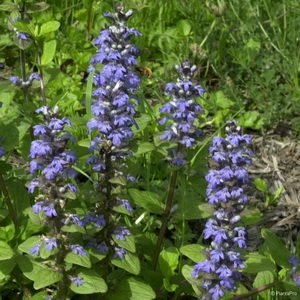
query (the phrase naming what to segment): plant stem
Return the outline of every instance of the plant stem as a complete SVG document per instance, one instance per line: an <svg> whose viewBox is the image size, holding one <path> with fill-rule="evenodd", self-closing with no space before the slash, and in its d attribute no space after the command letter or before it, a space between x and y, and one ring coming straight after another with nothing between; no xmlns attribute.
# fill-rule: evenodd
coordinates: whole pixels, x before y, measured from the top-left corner
<svg viewBox="0 0 300 300"><path fill-rule="evenodd" d="M160 252L162 244L167 227L168 221L169 219L172 206L173 200L176 184L177 175L177 171L173 171L171 175L171 176L168 193L166 201L165 209L162 220L162 225L159 233L157 242L152 262L154 270L156 270L158 259Z"/></svg>
<svg viewBox="0 0 300 300"><path fill-rule="evenodd" d="M46 106L47 102L46 99L45 88L43 72L41 64L41 57L39 49L39 45L37 44L36 43L37 51L38 67L39 70L40 84L41 93L43 105Z"/></svg>
<svg viewBox="0 0 300 300"><path fill-rule="evenodd" d="M26 64L25 51L24 49L20 49L20 63L21 71L22 81L25 82L26 82ZM28 88L29 87L25 86L21 89L23 90L24 98L25 102L28 103ZM22 4L22 9L20 10L21 20L25 19L24 18L25 8L25 0Z"/></svg>
<svg viewBox="0 0 300 300"><path fill-rule="evenodd" d="M279 280L272 283L256 288L251 290L250 292L239 295L232 298L229 300L238 300L245 299L251 296L256 294L273 287L283 282L280 280Z"/></svg>
<svg viewBox="0 0 300 300"><path fill-rule="evenodd" d="M87 29L86 34L86 39L89 40L90 40L91 34L91 32L93 21L94 16L93 11L93 0L90 0L88 5L87 20L86 31Z"/></svg>
<svg viewBox="0 0 300 300"><path fill-rule="evenodd" d="M1 173L0 174L0 189L3 195L3 197L9 212L9 214L13 222L16 229L18 229L18 221L17 214L9 195L4 179Z"/></svg>

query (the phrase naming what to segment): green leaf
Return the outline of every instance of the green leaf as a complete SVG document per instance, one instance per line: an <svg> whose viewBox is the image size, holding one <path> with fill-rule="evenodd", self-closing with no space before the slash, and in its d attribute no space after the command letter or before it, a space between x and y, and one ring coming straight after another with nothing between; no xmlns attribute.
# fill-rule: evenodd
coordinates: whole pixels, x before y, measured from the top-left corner
<svg viewBox="0 0 300 300"><path fill-rule="evenodd" d="M178 287L178 285L177 284L173 284L171 283L169 278L164 278L163 281L163 285L166 290L170 292L174 292Z"/></svg>
<svg viewBox="0 0 300 300"><path fill-rule="evenodd" d="M155 147L152 143L146 142L142 143L139 143L138 147L135 153L133 154L138 155L139 155L153 151L155 148Z"/></svg>
<svg viewBox="0 0 300 300"><path fill-rule="evenodd" d="M0 10L13 12L14 11L18 11L19 9L18 10L18 5L10 2L5 2L0 5Z"/></svg>
<svg viewBox="0 0 300 300"><path fill-rule="evenodd" d="M250 253L247 255L246 256L246 268L241 271L247 273L252 273L256 274L257 272L264 271L275 271L276 267L273 261L270 259L258 253L254 252L255 253Z"/></svg>
<svg viewBox="0 0 300 300"><path fill-rule="evenodd" d="M55 55L56 48L56 44L57 44L56 40L51 40L49 41L45 41L44 43L43 50L43 54L41 59L41 63L42 65L46 65L52 61Z"/></svg>
<svg viewBox="0 0 300 300"><path fill-rule="evenodd" d="M256 111L248 111L240 118L240 122L241 126L258 130L259 129L263 126L264 122L260 114Z"/></svg>
<svg viewBox="0 0 300 300"><path fill-rule="evenodd" d="M258 272L253 284L253 287L256 288L262 287L270 283L274 282L274 278L275 280L273 273L269 271L261 271L263 272ZM260 292L259 295L261 297L266 300L271 299L271 292L269 288L268 290Z"/></svg>
<svg viewBox="0 0 300 300"><path fill-rule="evenodd" d="M168 278L174 275L178 264L179 255L179 251L174 247L169 247L169 248L162 250L159 256L159 265L163 275Z"/></svg>
<svg viewBox="0 0 300 300"><path fill-rule="evenodd" d="M196 278L192 277L191 272L193 271L193 267L192 266L184 265L182 268L182 274L186 280L190 283L197 296L199 297L201 294L200 285L201 287L201 280L199 279L194 279Z"/></svg>
<svg viewBox="0 0 300 300"><path fill-rule="evenodd" d="M10 274L11 272L14 268L16 264L15 260L13 259L10 259L6 260L1 260L0 263L0 280Z"/></svg>
<svg viewBox="0 0 300 300"><path fill-rule="evenodd" d="M108 300L118 300L122 299L127 300L149 300L156 299L156 295L151 286L147 284L141 280L136 278L130 277L131 278L126 278L124 279L118 284L116 289L111 292L108 296Z"/></svg>
<svg viewBox="0 0 300 300"><path fill-rule="evenodd" d="M31 13L40 12L45 10L49 8L50 5L48 3L44 2L40 2L36 3L27 3L26 6L26 11L27 13Z"/></svg>
<svg viewBox="0 0 300 300"><path fill-rule="evenodd" d="M35 289L39 289L53 284L58 281L61 280L62 275L59 273L54 271L42 264L37 262L30 257L28 256L23 255L19 255L16 259L19 266L24 276L33 281L34 281L34 287Z"/></svg>
<svg viewBox="0 0 300 300"><path fill-rule="evenodd" d="M257 189L262 192L264 193L268 193L269 192L268 185L266 181L260 178L255 178L254 182L256 189Z"/></svg>
<svg viewBox="0 0 300 300"><path fill-rule="evenodd" d="M83 271L79 272L77 276L83 278L84 284L77 286L73 283L71 283L70 288L72 291L78 294L88 294L101 293L105 293L108 289L107 285L101 276L96 272L92 270L81 270Z"/></svg>
<svg viewBox="0 0 300 300"><path fill-rule="evenodd" d="M285 246L285 245L282 240L278 237L274 233L267 229L262 229L261 232L262 237L265 239L266 243L272 257L277 264L283 267L289 268L290 266L289 262L288 261L291 255L289 251Z"/></svg>
<svg viewBox="0 0 300 300"><path fill-rule="evenodd" d="M184 36L188 36L190 33L192 28L191 25L188 20L180 20L176 25L177 28L180 33Z"/></svg>
<svg viewBox="0 0 300 300"><path fill-rule="evenodd" d="M52 270L48 268L44 268L39 271L39 275L36 279L35 277L33 288L37 290L48 286L53 284L61 280L62 276L61 274Z"/></svg>
<svg viewBox="0 0 300 300"><path fill-rule="evenodd" d="M145 191L141 191L132 188L128 190L130 196L135 203L141 207L142 207L147 211L152 213L161 214L163 211L163 207L164 207L158 195L152 192Z"/></svg>
<svg viewBox="0 0 300 300"><path fill-rule="evenodd" d="M19 245L18 249L23 252L30 254L30 252L31 248L35 246L37 243L41 244L41 237L39 236L34 236L30 237L25 241Z"/></svg>
<svg viewBox="0 0 300 300"><path fill-rule="evenodd" d="M26 296L24 295L22 299L23 300L43 300L48 299L45 297L50 295L46 292L42 291L43 292L38 292L38 293L34 295Z"/></svg>
<svg viewBox="0 0 300 300"><path fill-rule="evenodd" d="M120 240L116 239L115 235L113 235L113 239L121 248L125 248L126 249L129 251L134 253L136 250L135 244L135 240L133 235L127 235L125 240Z"/></svg>
<svg viewBox="0 0 300 300"><path fill-rule="evenodd" d="M127 253L124 259L113 258L111 261L112 264L127 271L132 274L137 275L140 273L140 262L137 256L131 253Z"/></svg>
<svg viewBox="0 0 300 300"><path fill-rule="evenodd" d="M222 91L218 91L214 96L215 98L215 102L218 107L225 109L232 107L234 104L234 102L227 98L226 97Z"/></svg>
<svg viewBox="0 0 300 300"><path fill-rule="evenodd" d="M90 72L88 76L87 84L86 89L86 112L88 119L91 119L92 115L91 108L91 104L92 94L93 86L94 72Z"/></svg>
<svg viewBox="0 0 300 300"><path fill-rule="evenodd" d="M197 262L205 260L206 258L203 252L203 250L206 248L198 244L190 244L181 247L180 250L181 253L191 259L193 262L197 263Z"/></svg>
<svg viewBox="0 0 300 300"><path fill-rule="evenodd" d="M41 27L39 34L39 36L41 36L57 30L60 26L60 22L56 21L49 21L45 23L44 23Z"/></svg>
<svg viewBox="0 0 300 300"><path fill-rule="evenodd" d="M0 241L0 261L2 260L6 260L12 258L14 254L13 250L11 248L6 242L2 241Z"/></svg>
<svg viewBox="0 0 300 300"><path fill-rule="evenodd" d="M91 263L90 258L88 254L83 256L76 254L72 252L71 252L67 254L65 258L65 262L78 265L89 268L91 267Z"/></svg>

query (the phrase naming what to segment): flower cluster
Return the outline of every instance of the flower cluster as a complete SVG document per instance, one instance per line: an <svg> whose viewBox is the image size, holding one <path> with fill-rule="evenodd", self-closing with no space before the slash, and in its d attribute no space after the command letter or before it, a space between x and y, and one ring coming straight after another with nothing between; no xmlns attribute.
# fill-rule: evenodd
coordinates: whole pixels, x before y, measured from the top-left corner
<svg viewBox="0 0 300 300"><path fill-rule="evenodd" d="M169 149L172 155L171 163L175 165L182 165L186 162L185 155L182 151L182 147L191 147L195 144L197 140L202 134L197 125L199 118L203 111L202 107L193 99L202 95L206 92L203 87L194 84L191 80L196 71L196 66L191 64L189 61L185 61L179 66L175 66L179 76L177 83L168 83L165 88L165 94L170 97L173 99L165 105L159 110L167 115L160 121L160 125L167 124L166 129L161 137L161 140L167 140L174 143L179 146Z"/></svg>
<svg viewBox="0 0 300 300"><path fill-rule="evenodd" d="M83 222L91 222L102 227L107 224L109 228L95 235L89 245L102 253L108 252L107 246L103 239L109 244L108 237L115 233L117 240L124 240L129 233L127 229L111 223L115 218L110 217L113 207L122 206L129 214L133 209L129 201L118 197L118 193L112 192L118 183L112 183L112 179L122 177L126 180L122 169L126 166L123 160L131 153L125 149L133 135L132 127L135 123L134 118L137 98L134 94L140 83L139 77L133 70L133 66L137 64L136 57L140 52L131 42L131 37L142 35L136 30L125 25L133 13L132 9L126 12L122 4L117 4L115 13L108 12L103 15L112 20L112 25L101 31L99 36L93 42L98 49L96 53L90 62L89 72L94 72L94 83L95 89L93 93L94 98L91 108L94 117L86 124L90 133L95 130L96 134L90 146L90 151L94 153L87 161L91 166L93 170L101 174L98 186L99 190L105 195L105 203L96 208L96 212L92 212ZM113 246L115 257L124 258L127 250ZM97 64L103 64L101 71L97 71ZM127 180L132 180L132 176L127 176ZM99 216L105 216L100 221Z"/></svg>
<svg viewBox="0 0 300 300"><path fill-rule="evenodd" d="M64 129L67 126L71 126L71 121L66 118L58 118L58 107L51 109L47 105L36 110L37 113L42 113L45 123L33 126L33 135L39 139L32 141L30 151L30 174L38 174L30 183L28 187L28 192L33 193L38 189L39 192L35 199L42 201L38 201L32 206L34 213L42 212L46 218L45 222L49 228L50 236L42 237L38 243L29 250L32 255L40 255L40 251L41 247L51 252L56 249L60 252L59 256L64 258L67 252L71 251L76 254L83 256L87 254L83 247L77 244L68 244L67 237L61 234L62 227L70 222L83 227L83 221L77 216L73 214L68 214L66 210L67 202L67 193L72 192L76 192L77 187L68 181L76 176L73 166L77 159L74 152L67 149L67 145L69 141L73 141L76 139ZM78 280L75 284L78 284L83 281Z"/></svg>
<svg viewBox="0 0 300 300"><path fill-rule="evenodd" d="M207 190L208 202L213 205L215 210L213 218L208 219L205 226L204 235L204 239L211 239L211 248L207 255L207 260L197 263L194 267L191 275L195 278L205 278L205 273L209 273L209 279L204 279L203 286L208 292L209 299L218 299L224 295L226 290L236 290L236 283L241 277L240 273L238 269L244 268L243 259L238 251L239 248L246 248L246 229L238 224L241 218L239 214L243 209L248 200L247 191L247 185L249 185L250 181L246 167L250 165L253 153L250 148L251 140L250 135L241 135L241 129L235 121L228 121L225 129L227 134L227 138L217 137L213 138L213 144L210 150L212 158L218 167L214 170L210 170L206 177L208 183ZM201 276L198 273L203 272Z"/></svg>
<svg viewBox="0 0 300 300"><path fill-rule="evenodd" d="M94 40L94 44L99 48L96 54L91 61L92 66L88 70L95 71L94 64L100 63L104 65L103 69L99 73L94 75L94 83L97 88L93 94L95 98L92 105L92 112L94 116L87 124L90 131L96 129L100 135L95 138L91 146L91 150L98 150L100 146L107 145L110 149L123 147L126 143L128 139L132 138L133 133L130 127L134 124L133 116L135 113L135 104L129 100L136 98L132 93L138 88L140 81L137 75L130 67L137 63L136 56L139 52L137 48L129 42L133 34L137 36L141 34L135 29L126 27L125 23L132 14L132 10L125 13L122 5L117 5L117 13L107 13L104 15L113 20L113 24L106 29L101 31L100 36ZM103 170L105 166L103 161L99 160L99 157L91 157L89 161L94 167L96 171Z"/></svg>

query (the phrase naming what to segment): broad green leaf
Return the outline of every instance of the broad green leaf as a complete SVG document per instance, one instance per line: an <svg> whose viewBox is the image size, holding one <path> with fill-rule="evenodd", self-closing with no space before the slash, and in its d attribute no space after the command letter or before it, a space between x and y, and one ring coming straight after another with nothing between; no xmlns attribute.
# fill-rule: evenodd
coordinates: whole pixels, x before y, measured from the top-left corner
<svg viewBox="0 0 300 300"><path fill-rule="evenodd" d="M60 26L60 22L56 21L49 21L45 23L41 26L41 28L39 33L39 37L40 36L50 33L49 32L57 31Z"/></svg>
<svg viewBox="0 0 300 300"><path fill-rule="evenodd" d="M149 300L156 299L156 295L151 286L141 280L137 278L129 277L131 278L126 278L124 279L118 284L116 289L111 292L108 296L108 300L118 300L122 299L127 300Z"/></svg>
<svg viewBox="0 0 300 300"><path fill-rule="evenodd" d="M0 261L2 260L6 260L12 258L14 254L13 250L11 248L6 242L2 241L0 241Z"/></svg>
<svg viewBox="0 0 300 300"><path fill-rule="evenodd" d="M95 249L90 249L89 252L91 260L91 262L92 264L97 262L100 261L106 257L106 254L102 254Z"/></svg>
<svg viewBox="0 0 300 300"><path fill-rule="evenodd" d="M176 26L178 30L182 35L187 36L190 34L192 28L191 25L188 20L180 20L176 25Z"/></svg>
<svg viewBox="0 0 300 300"><path fill-rule="evenodd" d="M41 269L39 272L39 276L36 278L35 278L33 287L37 290L48 286L53 284L61 280L62 276L61 274L52 270L48 268L44 268L46 269Z"/></svg>
<svg viewBox="0 0 300 300"><path fill-rule="evenodd" d="M78 265L89 268L91 267L91 262L88 254L83 256L76 254L72 252L71 252L67 254L65 258L65 262Z"/></svg>
<svg viewBox="0 0 300 300"><path fill-rule="evenodd" d="M246 260L247 258L246 262L245 260L246 268L241 271L247 273L252 273L256 274L257 272L264 271L275 271L276 266L275 265L272 260L258 253L254 252L255 253L250 253L246 255Z"/></svg>
<svg viewBox="0 0 300 300"><path fill-rule="evenodd" d="M35 246L37 244L41 244L41 237L39 236L34 236L30 237L25 241L19 245L18 249L23 252L30 254L30 252L31 248Z"/></svg>
<svg viewBox="0 0 300 300"><path fill-rule="evenodd" d="M37 3L27 3L26 6L26 11L27 13L31 13L40 12L46 10L50 5L48 3L44 2L39 2Z"/></svg>
<svg viewBox="0 0 300 300"><path fill-rule="evenodd" d="M127 235L125 238L125 240L120 240L116 239L115 235L113 235L113 238L116 243L122 248L124 248L134 253L136 250L135 244L135 240L133 235Z"/></svg>
<svg viewBox="0 0 300 300"><path fill-rule="evenodd" d="M19 255L16 259L19 266L24 276L33 281L34 281L34 287L35 289L39 289L48 286L57 282L61 279L61 274L52 270L44 265L32 259L31 257L23 255Z"/></svg>
<svg viewBox="0 0 300 300"><path fill-rule="evenodd" d="M18 9L18 5L10 2L5 2L0 5L0 10L13 12L14 11L18 11L19 7Z"/></svg>
<svg viewBox="0 0 300 300"><path fill-rule="evenodd" d="M78 294L88 294L101 293L105 293L107 290L107 285L103 279L98 273L93 270L83 270L77 274L77 276L82 278L84 282L82 285L77 286L73 283L71 283L70 288L72 291Z"/></svg>
<svg viewBox="0 0 300 300"><path fill-rule="evenodd" d="M163 285L166 290L170 292L174 292L178 287L178 285L177 284L173 284L171 283L169 278L164 278L163 281Z"/></svg>
<svg viewBox="0 0 300 300"><path fill-rule="evenodd" d="M135 119L135 120L137 124L138 128L137 129L134 125L133 129L134 133L136 133L145 129L151 121L151 117L147 114L142 114L142 116L138 118Z"/></svg>
<svg viewBox="0 0 300 300"><path fill-rule="evenodd" d="M159 266L161 271L165 278L166 277L170 277L174 275L178 264L179 255L179 251L174 247L169 247L169 248L162 250L159 256Z"/></svg>
<svg viewBox="0 0 300 300"><path fill-rule="evenodd" d="M142 207L147 211L152 213L161 214L163 211L163 207L164 207L160 199L159 195L155 194L156 193L145 191L141 191L133 188L128 190L130 196L135 203L141 207Z"/></svg>
<svg viewBox="0 0 300 300"><path fill-rule="evenodd" d="M124 259L113 258L111 261L113 265L114 265L127 271L132 274L137 275L140 273L140 263L139 258L135 255L131 253L127 253Z"/></svg>
<svg viewBox="0 0 300 300"><path fill-rule="evenodd" d="M15 260L13 259L9 259L5 260L1 260L0 263L0 280L11 273L11 272L14 268L16 264Z"/></svg>
<svg viewBox="0 0 300 300"><path fill-rule="evenodd" d="M56 48L56 44L57 44L56 40L49 40L51 41L46 41L44 42L42 58L41 59L41 63L42 65L46 65L52 61L55 55Z"/></svg>
<svg viewBox="0 0 300 300"><path fill-rule="evenodd" d="M149 152L153 151L155 148L155 147L152 143L146 142L142 142L144 143L139 143L138 147L135 153L133 154L138 155L139 155Z"/></svg>
<svg viewBox="0 0 300 300"><path fill-rule="evenodd" d="M206 248L198 244L190 244L181 247L180 250L181 253L191 259L193 262L197 263L197 262L205 260L206 258L203 252L203 250Z"/></svg>
<svg viewBox="0 0 300 300"><path fill-rule="evenodd" d="M275 279L273 273L269 271L261 271L263 272L258 272L253 284L253 287L256 288L262 287L270 283L274 282ZM267 291L263 291L259 293L259 296L267 300L272 298L271 295L271 290L269 289L265 290Z"/></svg>
<svg viewBox="0 0 300 300"><path fill-rule="evenodd" d="M264 122L260 114L256 111L248 111L240 118L240 122L241 126L255 129L259 129L263 126Z"/></svg>
<svg viewBox="0 0 300 300"><path fill-rule="evenodd" d="M272 257L277 264L283 267L289 268L290 267L290 263L288 261L291 255L289 251L285 246L282 240L278 237L274 233L267 229L262 229L261 232L262 237L265 239L266 243Z"/></svg>
<svg viewBox="0 0 300 300"><path fill-rule="evenodd" d="M201 294L200 285L201 287L201 280L192 277L191 272L193 271L193 267L192 266L184 265L182 268L182 274L186 280L190 283L197 296L200 296Z"/></svg>
<svg viewBox="0 0 300 300"><path fill-rule="evenodd" d="M234 102L227 98L226 97L222 91L217 91L215 95L215 102L217 106L223 109L225 109L229 108L233 106Z"/></svg>

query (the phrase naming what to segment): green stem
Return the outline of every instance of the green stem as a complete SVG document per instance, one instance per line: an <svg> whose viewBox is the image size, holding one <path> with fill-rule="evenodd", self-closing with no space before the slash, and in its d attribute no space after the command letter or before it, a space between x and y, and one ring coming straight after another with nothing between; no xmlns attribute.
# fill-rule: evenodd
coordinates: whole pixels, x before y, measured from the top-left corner
<svg viewBox="0 0 300 300"><path fill-rule="evenodd" d="M87 40L90 40L91 36L91 32L93 21L94 16L93 11L93 0L90 0L88 6L89 4L88 9L87 15L86 36Z"/></svg>
<svg viewBox="0 0 300 300"><path fill-rule="evenodd" d="M235 300L248 299L253 295L257 294L263 291L273 287L283 282L280 280L279 280L272 283L256 288L247 293L242 294L237 296L235 296L229 300Z"/></svg>
<svg viewBox="0 0 300 300"><path fill-rule="evenodd" d="M40 87L42 99L43 104L45 107L47 103L46 98L45 90L44 77L42 68L41 63L41 57L38 44L37 46L36 44L37 49L37 53L38 65L40 81Z"/></svg>
<svg viewBox="0 0 300 300"><path fill-rule="evenodd" d="M157 242L152 262L153 264L154 270L156 269L159 255L164 238L168 223L172 206L175 189L176 187L177 171L173 171L171 175L170 183L167 197L166 202L165 209L162 220L162 225L159 233Z"/></svg>
<svg viewBox="0 0 300 300"><path fill-rule="evenodd" d="M20 62L22 81L25 82L26 82L26 64L25 51L24 49L20 49ZM23 90L24 98L25 102L28 103L28 88L29 87L25 86L21 89ZM23 20L24 19L25 7L26 6L25 1L22 4L22 9L20 10L21 20Z"/></svg>
<svg viewBox="0 0 300 300"><path fill-rule="evenodd" d="M17 214L9 195L4 179L1 173L0 174L0 189L3 195L3 197L9 212L9 214L13 222L16 229L18 229L18 221Z"/></svg>

